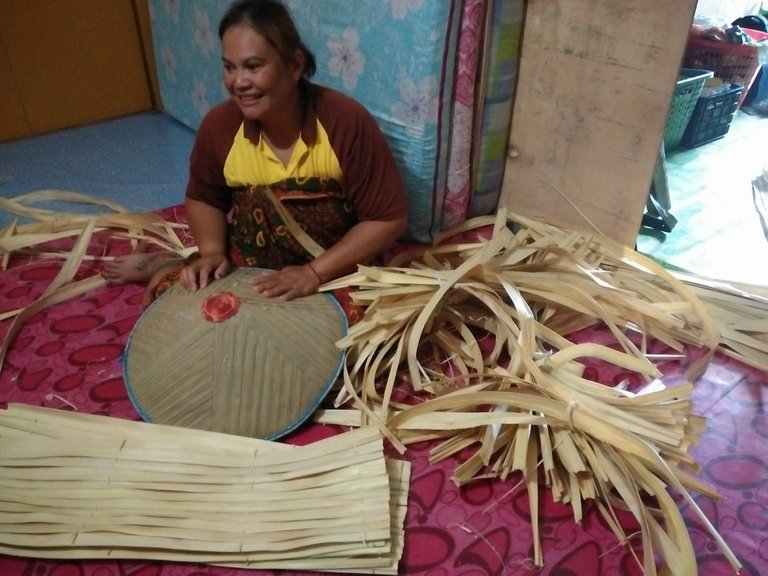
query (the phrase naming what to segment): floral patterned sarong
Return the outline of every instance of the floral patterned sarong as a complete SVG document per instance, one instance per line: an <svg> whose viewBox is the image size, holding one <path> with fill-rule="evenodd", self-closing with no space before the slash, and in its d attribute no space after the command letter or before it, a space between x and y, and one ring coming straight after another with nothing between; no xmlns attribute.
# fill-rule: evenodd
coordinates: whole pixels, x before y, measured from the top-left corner
<svg viewBox="0 0 768 576"><path fill-rule="evenodd" d="M230 229L230 257L235 265L277 269L290 265L302 265L312 260L312 256L292 234L263 187L252 187L235 191ZM274 197L281 202L299 226L321 247L327 248L338 242L357 221L354 209L346 202L336 181L317 178L303 179L290 179L268 186Z"/></svg>
<svg viewBox="0 0 768 576"><path fill-rule="evenodd" d="M288 179L270 186L245 188L235 191L231 221L229 227L230 259L234 265L272 269L278 269L290 265L304 265L314 258L291 233L266 191L270 190L273 196L278 199L305 233L324 249L337 243L357 221L354 209L346 202L336 181L318 178L304 179ZM178 281L180 268L165 276L146 296L146 304L150 303ZM360 312L350 303L348 291L333 291L348 317L353 324ZM194 253L189 259L197 259L200 254Z"/></svg>

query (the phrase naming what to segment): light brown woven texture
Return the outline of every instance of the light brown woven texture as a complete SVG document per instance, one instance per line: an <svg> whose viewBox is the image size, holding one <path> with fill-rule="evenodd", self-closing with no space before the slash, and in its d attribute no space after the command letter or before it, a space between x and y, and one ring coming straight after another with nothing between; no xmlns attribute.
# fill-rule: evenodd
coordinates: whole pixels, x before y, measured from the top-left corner
<svg viewBox="0 0 768 576"><path fill-rule="evenodd" d="M340 352L334 343L344 335L346 323L343 312L328 296L319 294L287 302L262 296L252 288L250 281L263 271L252 269L240 269L202 290L191 292L177 285L158 299L145 313L134 328L126 351L125 378L133 399L144 416L152 422L270 439L304 419L317 404L338 372ZM240 308L236 315L222 322L212 322L203 318L202 307L207 296L230 291L240 299Z"/></svg>
<svg viewBox="0 0 768 576"><path fill-rule="evenodd" d="M339 345L347 351L337 407L356 406L360 423L376 423L396 448L427 440L437 442L430 451L431 461L457 459L453 481L462 486L478 478L508 480L519 471L530 503L533 565L544 566L544 547L540 532L540 501L546 484L553 500L571 505L576 523L582 521L585 502L592 501L620 543L639 542L638 563L644 574L697 574L697 558L678 502L684 502L737 572L741 563L689 492L716 498L716 492L690 474L697 471L697 463L688 451L705 430L705 419L692 411L693 385L717 347L738 339L740 353L755 352L755 362L768 359L764 341L746 332L758 330L757 322L747 322L734 298L722 298L724 339L703 298L714 296L705 289L699 298L689 286L648 258L591 231L562 228L503 212L474 220L435 239L436 244L398 253L385 268L359 266L357 272L324 285L324 290L355 286L351 301L366 310ZM587 363L596 360L637 378L636 384L609 386L591 379ZM590 327L607 328L612 336L603 343L567 338ZM661 364L686 359L677 382L664 382ZM617 510L629 510L637 521L638 535L629 535L617 518ZM318 421L341 424L353 420L322 412ZM757 298L749 300L754 319L764 306ZM668 349L657 355L651 343L662 342ZM689 354L694 346L702 349L698 355Z"/></svg>
<svg viewBox="0 0 768 576"><path fill-rule="evenodd" d="M0 553L41 558L133 558L199 562L265 568L334 570L394 574L403 549L403 529L410 471L409 463L384 459L382 437L373 427L338 435L307 446L296 447L255 439L12 404L0 413Z"/></svg>

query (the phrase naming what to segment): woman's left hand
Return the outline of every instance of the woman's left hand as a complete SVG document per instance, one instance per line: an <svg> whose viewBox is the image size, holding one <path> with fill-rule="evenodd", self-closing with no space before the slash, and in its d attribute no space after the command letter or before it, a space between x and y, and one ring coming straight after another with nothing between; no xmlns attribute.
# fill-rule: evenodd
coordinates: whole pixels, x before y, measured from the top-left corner
<svg viewBox="0 0 768 576"><path fill-rule="evenodd" d="M253 288L261 294L270 298L275 297L284 300L290 300L316 293L321 283L320 278L309 264L302 266L288 266L280 270L263 273L251 281Z"/></svg>

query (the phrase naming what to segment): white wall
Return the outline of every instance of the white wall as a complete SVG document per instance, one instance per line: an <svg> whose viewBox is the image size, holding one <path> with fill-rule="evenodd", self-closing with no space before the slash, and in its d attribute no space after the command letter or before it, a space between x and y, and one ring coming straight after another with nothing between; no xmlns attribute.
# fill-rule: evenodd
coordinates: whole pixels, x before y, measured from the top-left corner
<svg viewBox="0 0 768 576"><path fill-rule="evenodd" d="M763 0L698 0L697 7L694 18L695 22L704 21L718 25L729 24L734 20L742 16L750 15L759 13Z"/></svg>

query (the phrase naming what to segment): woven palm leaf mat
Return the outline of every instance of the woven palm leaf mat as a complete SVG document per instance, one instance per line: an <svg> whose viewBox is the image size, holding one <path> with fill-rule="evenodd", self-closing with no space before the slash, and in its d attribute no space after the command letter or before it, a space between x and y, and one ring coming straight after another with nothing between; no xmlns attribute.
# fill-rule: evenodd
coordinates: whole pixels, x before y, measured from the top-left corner
<svg viewBox="0 0 768 576"><path fill-rule="evenodd" d="M251 287L251 280L265 271L241 268L196 293L174 285L145 311L130 336L124 359L124 378L133 404L144 419L151 422L273 440L295 429L314 411L338 376L342 362L342 354L335 344L347 331L346 317L336 300L328 295L318 294L287 302L262 296Z"/></svg>

